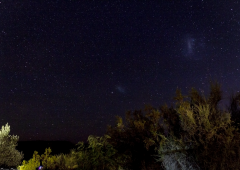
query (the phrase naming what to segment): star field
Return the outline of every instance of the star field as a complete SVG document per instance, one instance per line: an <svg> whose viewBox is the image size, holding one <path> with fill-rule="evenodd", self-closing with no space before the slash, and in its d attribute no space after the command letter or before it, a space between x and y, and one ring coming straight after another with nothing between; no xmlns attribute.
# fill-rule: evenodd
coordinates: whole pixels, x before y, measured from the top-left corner
<svg viewBox="0 0 240 170"><path fill-rule="evenodd" d="M193 87L206 94L209 90L209 80L218 80L222 85L225 100L227 100L231 93L239 90L240 60L240 2L236 0L226 3L216 1L212 2L204 0L183 2L177 1L77 1L59 1L2 0L0 4L0 85L0 124L4 125L8 122L11 128L11 134L18 135L21 140L68 140L73 142L86 141L89 135L103 135L108 124L113 126L116 114L125 118L125 111L144 108L145 103L158 107L166 103L171 106L177 87L185 94Z"/></svg>

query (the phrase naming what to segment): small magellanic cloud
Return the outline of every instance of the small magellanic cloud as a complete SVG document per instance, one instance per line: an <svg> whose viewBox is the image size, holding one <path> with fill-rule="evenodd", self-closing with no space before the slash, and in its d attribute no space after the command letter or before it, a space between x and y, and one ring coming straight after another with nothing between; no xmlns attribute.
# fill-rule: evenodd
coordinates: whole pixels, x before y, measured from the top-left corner
<svg viewBox="0 0 240 170"><path fill-rule="evenodd" d="M121 93L125 93L125 88L123 86L119 85L117 85L116 88L117 91Z"/></svg>

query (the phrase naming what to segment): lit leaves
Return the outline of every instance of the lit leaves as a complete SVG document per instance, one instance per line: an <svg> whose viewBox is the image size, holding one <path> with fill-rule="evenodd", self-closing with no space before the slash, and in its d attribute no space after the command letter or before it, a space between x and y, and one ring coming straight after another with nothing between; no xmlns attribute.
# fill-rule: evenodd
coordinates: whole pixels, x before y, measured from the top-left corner
<svg viewBox="0 0 240 170"><path fill-rule="evenodd" d="M80 157L79 162L81 162L78 167L80 167L83 169L103 170L103 169L107 170L108 169L115 169L113 168L117 167L118 161L118 159L114 159L114 157L117 152L118 151L114 149L112 145L111 145L106 141L111 137L107 135L105 135L102 137L96 137L92 135L91 134L88 138L89 145L87 149L83 147L83 143L79 143L80 147L78 147L78 151L76 152L82 152L83 154L81 158Z"/></svg>

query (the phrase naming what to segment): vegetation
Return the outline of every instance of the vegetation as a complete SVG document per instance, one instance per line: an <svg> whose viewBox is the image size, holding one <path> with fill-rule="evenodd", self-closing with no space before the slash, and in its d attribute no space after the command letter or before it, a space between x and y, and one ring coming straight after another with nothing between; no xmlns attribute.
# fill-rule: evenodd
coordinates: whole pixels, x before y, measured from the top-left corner
<svg viewBox="0 0 240 170"><path fill-rule="evenodd" d="M46 149L44 154L40 156L35 150L32 159L23 162L19 169L24 170L33 169L37 167L41 164L45 169L54 170L70 170L74 169L79 170L119 170L123 168L125 170L150 170L154 169L179 170L218 170L226 170L224 169L235 170L240 169L240 134L239 130L240 122L240 94L233 95L230 101L230 105L227 110L223 110L219 109L219 103L222 98L222 94L219 83L212 83L209 96L205 97L196 90L193 87L187 96L182 95L181 90L177 89L175 99L177 105L169 107L165 104L158 109L147 105L144 110L130 111L126 113L126 123L124 124L122 118L117 116L116 125L107 127L107 133L102 137L98 137L90 135L88 139L88 147L82 141L77 144L78 148L73 150L67 155L62 154L54 156L50 155L51 149Z"/></svg>
<svg viewBox="0 0 240 170"><path fill-rule="evenodd" d="M33 158L28 161L23 161L22 165L17 168L20 170L31 170L35 169L41 165L43 166L45 170L71 170L76 168L76 162L72 155L70 154L66 155L62 154L54 156L53 155L49 155L51 154L51 150L50 148L46 148L44 154L43 154L40 156L37 151L34 152L33 157Z"/></svg>
<svg viewBox="0 0 240 170"><path fill-rule="evenodd" d="M157 134L164 132L163 126L159 123L161 115L161 113L150 106L146 106L145 111L137 110L133 112L126 112L126 125L123 124L122 118L117 116L117 125L114 127L108 126L107 134L112 137L108 139L109 143L120 152L117 153L126 155L131 159L127 159L124 165L120 165L125 169L144 169L149 168L153 165L155 166L151 168L160 168L160 164L155 163L155 159L151 156L157 153L158 146L161 139ZM145 112L146 116L143 115Z"/></svg>
<svg viewBox="0 0 240 170"><path fill-rule="evenodd" d="M130 155L130 159L125 166L131 169L149 169L150 165L155 163L151 161L151 156L156 155L154 151L158 146L158 157L161 159L155 159L163 165L164 169L240 169L240 136L238 127L239 125L239 95L233 98L231 108L227 111L223 111L218 108L219 103L222 98L222 94L219 83L211 83L210 95L206 98L193 88L190 92L188 96L183 96L178 88L175 96L176 103L175 107L169 107L166 105L161 106L159 110L148 106L145 110L146 116L142 116L143 111L134 111L131 119L131 111L126 114L127 125L123 125L121 117L117 117L117 124L115 128L109 127L108 134L112 137L109 141L115 148L123 153ZM233 114L233 119L230 118Z"/></svg>
<svg viewBox="0 0 240 170"><path fill-rule="evenodd" d="M8 122L5 126L2 126L2 128L0 132L0 166L5 167L14 167L18 166L23 158L23 154L16 150L17 142L19 138L20 137L12 135L14 136L9 135L10 131L10 126L8 126Z"/></svg>
<svg viewBox="0 0 240 170"><path fill-rule="evenodd" d="M163 146L159 149L159 153L158 157L160 157L160 159L156 160L162 162L163 167L167 170L176 170L180 169L187 170L195 170L200 169L196 162L194 160L190 155L187 155L185 151L189 149L189 147L187 147L183 144L181 140L178 140L173 137L169 137L169 139L165 138L166 142L164 146Z"/></svg>
<svg viewBox="0 0 240 170"><path fill-rule="evenodd" d="M21 166L18 166L18 169L21 170L31 170L35 169L40 166L40 162L41 158L37 151L35 151L33 155L33 158L28 161L23 160L23 161Z"/></svg>
<svg viewBox="0 0 240 170"><path fill-rule="evenodd" d="M164 157L167 159L166 155L170 155L169 151L164 152L164 147L166 148L169 143L168 141L172 141L170 136L177 137L177 142L181 143L181 147L177 149L173 150L171 154L177 153L185 153L189 158L193 158L193 162L197 162L199 169L209 169L213 170L218 169L224 170L225 169L240 169L240 144L240 138L239 129L235 125L237 124L231 118L231 112L223 111L217 108L220 100L221 100L222 94L220 89L220 85L216 83L217 84L211 84L211 89L209 97L206 99L201 95L194 89L192 89L188 97L183 97L179 89L175 98L177 100L176 107L175 111L173 113L178 116L180 121L176 123L179 128L177 132L172 128L169 136L164 145L161 146L159 150L159 155L162 161Z"/></svg>
<svg viewBox="0 0 240 170"><path fill-rule="evenodd" d="M232 123L237 127L240 128L240 94L239 92L237 93L236 94L231 96L230 103L230 107L229 105L228 109L231 114L231 117L233 121Z"/></svg>
<svg viewBox="0 0 240 170"><path fill-rule="evenodd" d="M90 169L95 170L117 170L119 169L121 164L128 158L126 155L120 155L116 154L117 150L113 148L113 146L106 141L111 137L107 135L102 136L104 137L100 137L90 136L88 138L89 146L87 147L84 146L83 142L79 142L77 151L72 151L72 152L76 159L78 163L78 168L76 169L82 170L86 170Z"/></svg>

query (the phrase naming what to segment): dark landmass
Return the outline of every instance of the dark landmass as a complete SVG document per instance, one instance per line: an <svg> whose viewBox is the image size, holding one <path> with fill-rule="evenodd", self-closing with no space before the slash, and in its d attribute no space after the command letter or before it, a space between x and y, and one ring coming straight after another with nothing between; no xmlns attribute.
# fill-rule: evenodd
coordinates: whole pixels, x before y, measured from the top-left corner
<svg viewBox="0 0 240 170"><path fill-rule="evenodd" d="M63 154L67 154L70 153L71 149L77 148L76 144L73 143L68 141L44 141L38 140L40 141L18 141L18 146L16 146L16 149L24 154L24 156L23 160L28 160L32 158L34 151L38 151L39 156L40 155L44 154L45 150L45 149L50 147L52 152L51 151L51 155L55 155L63 153Z"/></svg>

